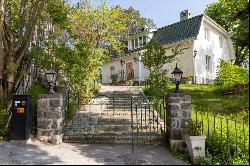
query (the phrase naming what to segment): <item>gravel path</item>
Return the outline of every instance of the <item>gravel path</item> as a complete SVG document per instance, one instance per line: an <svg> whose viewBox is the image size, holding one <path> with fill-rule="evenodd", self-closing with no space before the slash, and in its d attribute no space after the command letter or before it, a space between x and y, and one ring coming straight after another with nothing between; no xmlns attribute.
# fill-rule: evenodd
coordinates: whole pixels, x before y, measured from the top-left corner
<svg viewBox="0 0 250 166"><path fill-rule="evenodd" d="M65 143L58 145L51 145L42 143L36 140L34 140L27 143L5 142L0 142L0 164L3 165L29 164L44 165L48 164L51 165L65 165L69 164L76 165L138 165L188 165L185 162L177 159L168 151L166 147L162 146L151 146L149 147L145 145L136 148L134 155L131 155L131 145L113 144L71 144Z"/></svg>

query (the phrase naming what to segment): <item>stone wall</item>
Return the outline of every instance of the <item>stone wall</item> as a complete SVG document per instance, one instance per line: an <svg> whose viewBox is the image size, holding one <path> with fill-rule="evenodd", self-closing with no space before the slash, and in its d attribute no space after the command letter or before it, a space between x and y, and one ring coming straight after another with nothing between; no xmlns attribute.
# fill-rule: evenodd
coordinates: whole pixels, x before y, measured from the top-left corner
<svg viewBox="0 0 250 166"><path fill-rule="evenodd" d="M39 95L37 103L37 138L42 141L54 144L58 144L62 143L63 132L62 134L63 129L64 115L65 111L63 94L59 93L54 93L56 94L43 94Z"/></svg>
<svg viewBox="0 0 250 166"><path fill-rule="evenodd" d="M191 120L191 96L183 94L184 93L174 93L169 96L168 103L169 112L168 113L168 129L170 144L183 143L183 134L185 123L186 122L190 120Z"/></svg>

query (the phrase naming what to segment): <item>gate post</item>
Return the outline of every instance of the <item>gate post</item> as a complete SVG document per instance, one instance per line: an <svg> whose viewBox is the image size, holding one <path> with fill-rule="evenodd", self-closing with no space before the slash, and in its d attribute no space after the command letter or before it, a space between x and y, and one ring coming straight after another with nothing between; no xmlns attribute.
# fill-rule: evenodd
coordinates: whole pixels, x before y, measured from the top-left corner
<svg viewBox="0 0 250 166"><path fill-rule="evenodd" d="M62 143L62 141L63 133L62 135L63 128L64 110L64 101L63 94L59 93L54 93L56 94L40 94L38 98L37 105L37 138L41 141L42 141L54 144L58 144Z"/></svg>
<svg viewBox="0 0 250 166"><path fill-rule="evenodd" d="M184 149L186 145L183 139L184 130L185 122L191 120L191 96L187 95L186 95L183 93L171 93L168 99L168 106L169 110L168 115L168 127L169 142L171 147L174 146L175 146L179 149Z"/></svg>

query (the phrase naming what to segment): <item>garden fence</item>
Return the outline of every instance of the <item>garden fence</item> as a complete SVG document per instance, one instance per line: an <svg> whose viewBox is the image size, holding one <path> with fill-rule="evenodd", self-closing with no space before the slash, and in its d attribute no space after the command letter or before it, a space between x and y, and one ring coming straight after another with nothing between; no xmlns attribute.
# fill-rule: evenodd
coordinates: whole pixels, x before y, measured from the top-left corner
<svg viewBox="0 0 250 166"><path fill-rule="evenodd" d="M246 158L249 154L249 120L231 119L218 115L214 115L210 113L202 112L198 111L194 111L193 113L192 111L192 119L197 125L197 123L201 123L202 128L201 133L201 135L206 135L207 150L211 153L216 153L221 152L222 158L229 158L237 156Z"/></svg>

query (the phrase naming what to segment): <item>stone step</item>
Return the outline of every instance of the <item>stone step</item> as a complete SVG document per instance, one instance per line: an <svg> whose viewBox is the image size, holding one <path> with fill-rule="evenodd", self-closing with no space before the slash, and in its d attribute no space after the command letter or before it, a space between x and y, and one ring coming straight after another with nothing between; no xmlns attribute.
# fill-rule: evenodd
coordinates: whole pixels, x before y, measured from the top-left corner
<svg viewBox="0 0 250 166"><path fill-rule="evenodd" d="M162 141L162 139L161 134L152 134L151 132L151 135L141 135L134 133L135 134L130 133L124 134L110 134L105 133L101 134L88 134L80 135L68 136L64 136L64 142L71 143L132 143L132 141L136 144L154 144L161 143Z"/></svg>
<svg viewBox="0 0 250 166"><path fill-rule="evenodd" d="M92 133L101 134L114 134L114 133L118 134L122 134L131 133L132 131L131 125L97 125L95 126L84 126L74 127L70 128L70 127L64 129L65 136L66 135L71 135L88 134ZM161 128L156 126L143 126L137 125L139 126L134 125L133 128L134 132L137 132L143 135L148 135L148 133L159 133L161 132Z"/></svg>

